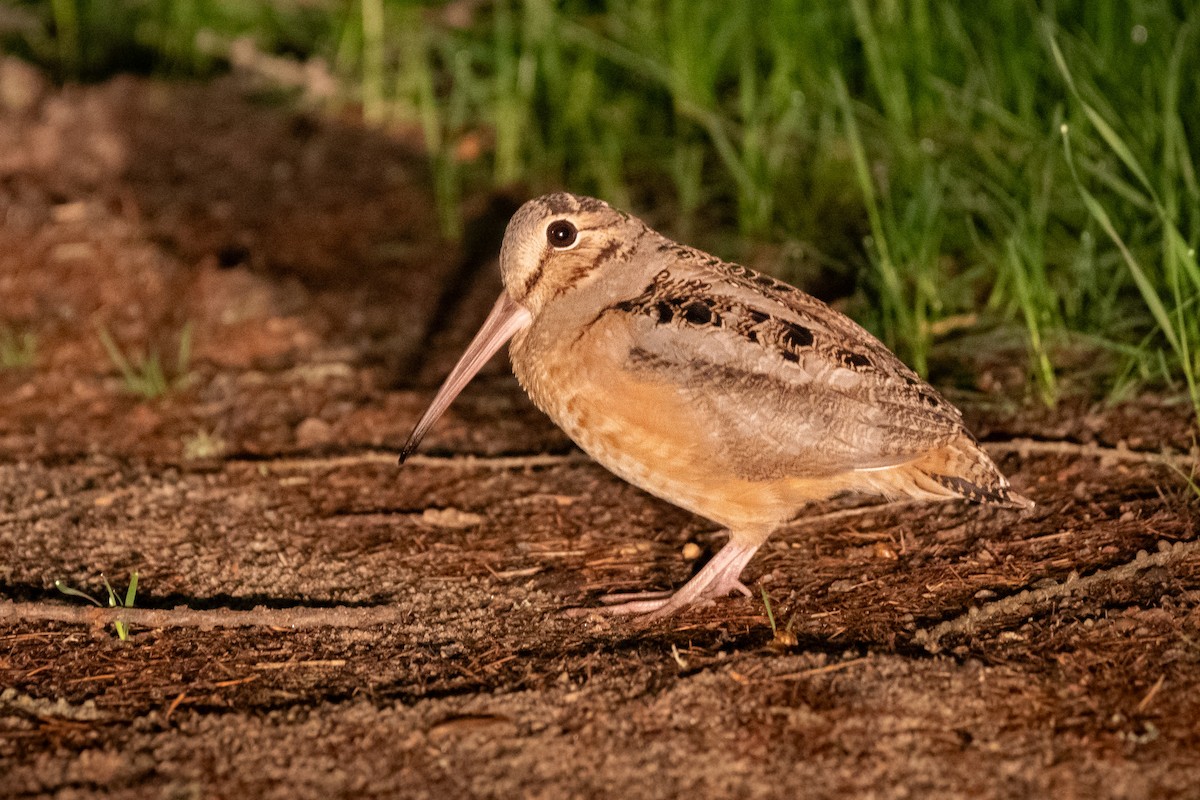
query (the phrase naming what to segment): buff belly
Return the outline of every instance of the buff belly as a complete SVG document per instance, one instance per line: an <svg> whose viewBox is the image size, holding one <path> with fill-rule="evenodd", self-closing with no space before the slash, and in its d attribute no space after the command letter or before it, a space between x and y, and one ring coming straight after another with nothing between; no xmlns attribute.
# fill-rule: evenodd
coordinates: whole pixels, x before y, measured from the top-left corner
<svg viewBox="0 0 1200 800"><path fill-rule="evenodd" d="M719 421L696 419L697 413L672 387L638 379L624 370L598 375L586 365L563 365L553 372L554 392L545 391L552 376L541 370L522 370L514 358L515 372L532 399L587 454L619 477L660 498L727 527L741 538L761 541L774 528L792 518L803 503L817 497L799 495L790 481L749 481L734 474L713 447L712 426ZM819 497L831 494L822 487Z"/></svg>

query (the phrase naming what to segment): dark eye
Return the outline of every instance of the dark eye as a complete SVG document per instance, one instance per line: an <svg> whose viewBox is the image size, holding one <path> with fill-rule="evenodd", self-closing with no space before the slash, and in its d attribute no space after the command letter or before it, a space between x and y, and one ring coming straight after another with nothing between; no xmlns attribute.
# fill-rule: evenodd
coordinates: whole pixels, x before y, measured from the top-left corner
<svg viewBox="0 0 1200 800"><path fill-rule="evenodd" d="M571 222L565 220L557 220L549 224L547 231L547 238L550 245L556 248L562 249L570 247L576 243L578 232L576 228Z"/></svg>

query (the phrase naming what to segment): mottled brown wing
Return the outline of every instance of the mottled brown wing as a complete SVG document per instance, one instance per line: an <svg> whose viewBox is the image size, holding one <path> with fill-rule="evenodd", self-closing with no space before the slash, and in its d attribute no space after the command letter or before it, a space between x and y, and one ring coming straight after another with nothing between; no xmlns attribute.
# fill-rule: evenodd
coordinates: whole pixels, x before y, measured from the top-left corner
<svg viewBox="0 0 1200 800"><path fill-rule="evenodd" d="M713 261L700 269L662 271L641 295L611 307L613 312L631 315L631 343L627 357L630 370L666 377L698 411L696 423L704 426L716 458L726 459L741 476L754 480L829 475L847 471L878 469L906 463L964 434L960 413L895 357L880 342L848 318L798 290L741 267Z"/></svg>

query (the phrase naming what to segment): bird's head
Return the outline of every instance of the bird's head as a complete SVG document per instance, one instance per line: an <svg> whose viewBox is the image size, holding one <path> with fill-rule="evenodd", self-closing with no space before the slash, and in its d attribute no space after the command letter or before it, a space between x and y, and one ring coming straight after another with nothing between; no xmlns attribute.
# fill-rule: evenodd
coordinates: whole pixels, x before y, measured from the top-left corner
<svg viewBox="0 0 1200 800"><path fill-rule="evenodd" d="M599 278L623 245L633 240L643 223L598 199L565 193L554 193L528 201L513 216L506 230L500 254L501 276L508 296L535 316L550 302Z"/></svg>
<svg viewBox="0 0 1200 800"><path fill-rule="evenodd" d="M552 302L597 280L625 243L631 241L644 224L598 199L565 193L553 193L527 201L514 215L507 226L500 253L501 278L505 287L489 315L412 432L401 453L401 463L413 452L426 432L473 377L510 338L531 325L534 319Z"/></svg>

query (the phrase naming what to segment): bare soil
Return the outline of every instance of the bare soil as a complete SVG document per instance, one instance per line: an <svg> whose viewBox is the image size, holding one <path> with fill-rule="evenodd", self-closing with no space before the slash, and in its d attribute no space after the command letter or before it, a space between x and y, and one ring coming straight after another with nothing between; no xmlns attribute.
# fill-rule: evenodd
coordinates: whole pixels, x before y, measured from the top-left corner
<svg viewBox="0 0 1200 800"><path fill-rule="evenodd" d="M1053 411L1002 400L1022 395L1020 368L1003 367L954 395L1016 486L1039 504L1026 516L961 504L826 503L775 536L747 570L754 589L770 595L775 632L761 597L732 599L643 631L627 623L562 616L610 591L678 586L723 540L711 524L640 493L586 460L526 400L498 358L431 435L421 457L399 469L393 454L499 289L493 259L510 199L473 200L467 244L450 246L438 237L424 167L405 132L385 133L253 97L232 77L199 86L119 78L98 86L53 88L26 66L3 60L0 74L0 327L37 336L33 364L0 368L0 795L7 797L601 797L1195 797L1200 791L1200 541L1194 495L1159 453L1188 450L1197 432L1188 407L1147 396L1114 408L1074 400ZM160 610L155 626L135 625L128 641L53 586L56 580L100 594L102 573L122 590L131 570L140 572L137 606ZM156 348L175 388L155 400L132 396L101 344L103 330L130 354ZM174 375L180 335L189 324L193 345L185 376Z"/></svg>

